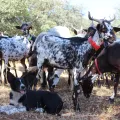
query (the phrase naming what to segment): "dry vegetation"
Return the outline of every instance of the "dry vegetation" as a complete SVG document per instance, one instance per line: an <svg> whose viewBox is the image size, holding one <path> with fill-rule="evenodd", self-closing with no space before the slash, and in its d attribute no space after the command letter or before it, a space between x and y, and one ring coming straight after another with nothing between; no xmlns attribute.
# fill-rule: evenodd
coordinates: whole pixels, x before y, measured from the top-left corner
<svg viewBox="0 0 120 120"><path fill-rule="evenodd" d="M61 112L62 116L57 117L59 116L50 115L45 113L29 112L18 113L10 115L3 114L0 114L0 120L120 120L120 98L119 89L118 92L118 96L114 104L111 105L108 100L109 97L112 93L113 87L112 87L109 89L104 86L100 87L102 88L95 87L91 96L89 99L86 99L82 94L82 92L79 96L79 101L81 108L81 112L74 112L73 107L72 100L71 95L72 97L72 93L69 89L67 84L67 80L66 76L61 76L61 80L56 88L56 92L61 96L64 102L64 107L62 111ZM6 87L0 86L0 105L5 105L9 103L9 93L10 89L9 86L4 86Z"/></svg>

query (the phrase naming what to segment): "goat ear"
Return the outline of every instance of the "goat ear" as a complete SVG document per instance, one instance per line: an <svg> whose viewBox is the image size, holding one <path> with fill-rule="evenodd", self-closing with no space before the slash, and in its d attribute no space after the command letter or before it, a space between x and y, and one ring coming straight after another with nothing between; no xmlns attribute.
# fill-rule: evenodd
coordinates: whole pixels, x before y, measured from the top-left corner
<svg viewBox="0 0 120 120"><path fill-rule="evenodd" d="M82 29L86 32L88 32L88 29Z"/></svg>
<svg viewBox="0 0 120 120"><path fill-rule="evenodd" d="M120 30L120 28L116 27L113 27L113 28L115 32L119 32Z"/></svg>
<svg viewBox="0 0 120 120"><path fill-rule="evenodd" d="M14 82L13 81L17 78L9 71L7 71L7 74L6 74L6 70L4 70L4 75L6 75L7 75L7 79L10 84Z"/></svg>
<svg viewBox="0 0 120 120"><path fill-rule="evenodd" d="M100 29L100 24L96 24L98 25L96 27L99 32Z"/></svg>
<svg viewBox="0 0 120 120"><path fill-rule="evenodd" d="M21 29L21 26L14 26L18 29Z"/></svg>
<svg viewBox="0 0 120 120"><path fill-rule="evenodd" d="M78 34L78 30L74 29L73 31L76 36Z"/></svg>

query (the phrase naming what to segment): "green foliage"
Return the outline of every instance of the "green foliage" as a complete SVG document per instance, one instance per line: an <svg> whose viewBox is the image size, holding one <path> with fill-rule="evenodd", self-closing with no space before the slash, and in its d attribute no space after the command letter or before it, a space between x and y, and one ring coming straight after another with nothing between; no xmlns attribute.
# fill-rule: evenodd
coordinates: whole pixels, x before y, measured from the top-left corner
<svg viewBox="0 0 120 120"><path fill-rule="evenodd" d="M66 26L70 28L74 27L79 29L81 26L86 27L88 23L88 21L83 18L82 14L83 8L80 6L72 6L68 3L70 2L64 2L61 0L0 0L0 31L4 31L6 33L10 35L14 35L18 33L19 31L20 30L16 30L15 26L18 25L19 25L23 22L32 22L30 23L34 26L33 27L32 33L36 35L43 31L46 31L52 27L59 25L64 26Z"/></svg>
<svg viewBox="0 0 120 120"><path fill-rule="evenodd" d="M20 20L19 19L23 20L24 21L28 20L29 18L29 14L27 8L27 6L24 0L1 0L0 3L0 9L1 7L0 12L0 19L1 17L0 22L0 31L2 31L6 32L6 33L11 35L16 33L16 30L14 26L18 24L20 24Z"/></svg>
<svg viewBox="0 0 120 120"><path fill-rule="evenodd" d="M114 22L113 20L113 26L118 27L120 27L120 4L118 4L115 9L116 10L115 17L116 18ZM117 35L120 39L120 32L117 32Z"/></svg>

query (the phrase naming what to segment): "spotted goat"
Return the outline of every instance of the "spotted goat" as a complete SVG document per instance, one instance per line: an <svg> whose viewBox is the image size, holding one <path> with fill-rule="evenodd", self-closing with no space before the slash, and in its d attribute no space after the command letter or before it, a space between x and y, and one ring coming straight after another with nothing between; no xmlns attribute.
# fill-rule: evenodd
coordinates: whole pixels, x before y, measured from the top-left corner
<svg viewBox="0 0 120 120"><path fill-rule="evenodd" d="M73 98L74 104L74 109L76 110L80 110L78 101L78 97L77 97L80 91L79 88L79 74L84 68L82 64L84 60L84 56L91 47L91 44L89 44L88 39L79 37L75 37L67 38L57 37L47 33L43 33L39 34L33 46L32 50L37 52L37 63L38 71L37 78L41 78L42 68L42 66L46 60L49 66L50 64L51 66L63 69L69 69L72 71L74 78L73 76L74 86ZM105 27L106 29L105 33L103 37L106 38L111 36L111 32L113 29L109 21L109 23L105 21L101 23L101 27ZM93 37L93 41L96 43L99 43L99 39L96 39L98 35L98 32L96 32ZM53 81L58 81L59 79L59 78L58 74L51 76L53 77ZM91 39L90 37L89 39Z"/></svg>
<svg viewBox="0 0 120 120"><path fill-rule="evenodd" d="M73 72L74 76L74 87L77 88L76 91L79 92L79 82L78 77L80 72L84 69L82 64L84 56L87 51L92 46L88 43L88 39L79 37L75 37L67 38L57 37L47 33L41 33L37 38L33 46L33 50L36 50L37 52L37 63L38 71L37 78L40 79L41 77L40 78L42 71L42 67L45 61L47 61L49 67L49 65L50 65L54 67L60 68L59 70L59 74L55 74L52 76L54 80L52 81L54 81L52 85L52 86L56 85L59 80L59 76L64 69L69 69ZM60 70L61 68L61 72ZM76 108L76 105L75 106Z"/></svg>
<svg viewBox="0 0 120 120"><path fill-rule="evenodd" d="M6 38L2 38L0 41L0 56L1 54L0 58L5 61L5 68L7 68L7 65L9 60L11 61L15 61L22 60L24 58L28 57L28 56L30 49L31 45L28 39L26 38L28 37L19 36L16 36L9 38L10 37Z"/></svg>

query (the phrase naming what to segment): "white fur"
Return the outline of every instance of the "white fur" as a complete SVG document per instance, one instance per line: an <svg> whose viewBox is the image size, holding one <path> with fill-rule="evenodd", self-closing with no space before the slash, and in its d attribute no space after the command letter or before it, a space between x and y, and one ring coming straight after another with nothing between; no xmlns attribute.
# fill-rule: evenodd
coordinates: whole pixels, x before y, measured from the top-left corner
<svg viewBox="0 0 120 120"><path fill-rule="evenodd" d="M71 35L70 31L67 27L63 26L56 26L52 28L47 31L49 32L53 35L67 38L67 37L71 37Z"/></svg>
<svg viewBox="0 0 120 120"><path fill-rule="evenodd" d="M10 104L12 104L16 106L23 106L19 103L18 102L18 101L23 94L18 92L12 91L10 92L13 94L13 98L11 99L10 100Z"/></svg>

